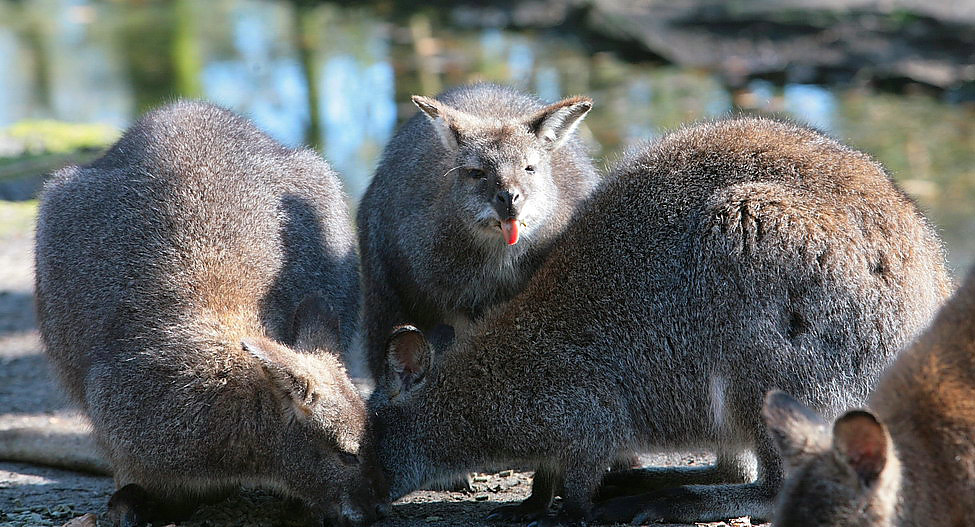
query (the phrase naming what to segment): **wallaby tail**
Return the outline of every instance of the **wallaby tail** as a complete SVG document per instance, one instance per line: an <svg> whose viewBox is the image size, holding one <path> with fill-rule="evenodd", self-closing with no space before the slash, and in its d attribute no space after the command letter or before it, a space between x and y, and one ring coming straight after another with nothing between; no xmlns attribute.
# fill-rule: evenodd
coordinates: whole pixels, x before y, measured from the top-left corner
<svg viewBox="0 0 975 527"><path fill-rule="evenodd" d="M102 475L111 475L110 465L101 455L90 433L75 426L64 429L60 427L53 427L48 423L32 423L33 419L26 422L19 422L13 426L0 428L0 460L31 463Z"/></svg>

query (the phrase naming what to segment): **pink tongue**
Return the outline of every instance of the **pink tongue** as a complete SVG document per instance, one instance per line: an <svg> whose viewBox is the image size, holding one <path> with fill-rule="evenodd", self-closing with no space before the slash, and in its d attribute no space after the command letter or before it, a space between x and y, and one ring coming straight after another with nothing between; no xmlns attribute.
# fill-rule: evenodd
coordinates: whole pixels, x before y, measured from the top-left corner
<svg viewBox="0 0 975 527"><path fill-rule="evenodd" d="M506 243L509 245L513 245L517 243L519 238L519 234L517 220L513 219L502 221L502 229Z"/></svg>

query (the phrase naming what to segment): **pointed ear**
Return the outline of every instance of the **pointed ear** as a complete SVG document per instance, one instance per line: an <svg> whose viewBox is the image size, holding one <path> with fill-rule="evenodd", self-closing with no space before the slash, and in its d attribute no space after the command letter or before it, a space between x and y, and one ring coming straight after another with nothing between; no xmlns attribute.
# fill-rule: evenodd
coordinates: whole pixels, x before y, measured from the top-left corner
<svg viewBox="0 0 975 527"><path fill-rule="evenodd" d="M415 95L412 98L413 103L425 114L434 128L443 145L449 152L458 149L459 137L459 126L462 119L457 111L432 98Z"/></svg>
<svg viewBox="0 0 975 527"><path fill-rule="evenodd" d="M315 293L304 298L295 309L289 336L291 344L297 348L303 349L316 348L334 353L338 351L341 338L340 320L334 309L320 296Z"/></svg>
<svg viewBox="0 0 975 527"><path fill-rule="evenodd" d="M272 390L300 417L309 416L319 396L314 389L314 382L310 376L300 371L288 355L287 350L282 350L281 346L265 339L248 339L241 342L242 349L257 361L270 381Z"/></svg>
<svg viewBox="0 0 975 527"><path fill-rule="evenodd" d="M791 467L799 466L811 457L828 449L829 445L826 423L822 417L785 392L773 389L766 394L763 410L763 415L769 432L787 465Z"/></svg>
<svg viewBox="0 0 975 527"><path fill-rule="evenodd" d="M526 123L531 132L535 134L549 149L554 150L560 148L575 130L592 107L592 100L587 97L572 97L558 102L542 109L535 113L527 119Z"/></svg>
<svg viewBox="0 0 975 527"><path fill-rule="evenodd" d="M431 363L432 357L432 348L422 332L414 326L405 325L396 327L391 334L387 342L387 354L389 373L390 377L388 387L391 399L395 398L402 393L406 395L422 383Z"/></svg>
<svg viewBox="0 0 975 527"><path fill-rule="evenodd" d="M835 422L833 430L833 450L838 459L852 469L864 487L870 487L876 483L887 464L890 447L890 437L884 425L878 421L872 413L864 410L855 410L847 413Z"/></svg>

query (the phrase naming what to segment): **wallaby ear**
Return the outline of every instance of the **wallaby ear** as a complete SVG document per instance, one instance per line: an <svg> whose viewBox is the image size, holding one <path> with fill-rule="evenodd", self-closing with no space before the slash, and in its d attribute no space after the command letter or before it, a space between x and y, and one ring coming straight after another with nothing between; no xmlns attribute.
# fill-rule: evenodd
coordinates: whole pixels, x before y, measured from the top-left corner
<svg viewBox="0 0 975 527"><path fill-rule="evenodd" d="M306 416L310 414L314 405L317 401L318 397L314 390L314 383L310 376L300 372L279 345L263 339L247 339L241 342L242 349L258 362L270 381L272 388L295 412L296 416Z"/></svg>
<svg viewBox="0 0 975 527"><path fill-rule="evenodd" d="M458 125L458 112L440 102L435 99L417 95L413 95L412 101L427 117L436 131L442 143L449 151L453 151L457 149L459 140Z"/></svg>
<svg viewBox="0 0 975 527"><path fill-rule="evenodd" d="M432 347L419 329L410 325L395 327L387 342L387 358L391 377L389 387L390 397L394 398L401 393L408 393L422 382L430 366L432 357Z"/></svg>
<svg viewBox="0 0 975 527"><path fill-rule="evenodd" d="M833 448L835 455L855 472L863 486L868 488L874 485L887 465L888 455L890 448L890 438L885 426L877 420L873 414L864 410L855 410L846 413L835 422L833 430Z"/></svg>
<svg viewBox="0 0 975 527"><path fill-rule="evenodd" d="M592 107L592 100L587 97L571 97L563 100L546 107L533 114L526 122L529 128L549 149L554 150L560 148L575 130Z"/></svg>
<svg viewBox="0 0 975 527"><path fill-rule="evenodd" d="M341 341L341 326L339 317L335 311L320 295L314 294L305 297L296 308L292 320L291 330L289 334L291 344L300 349L316 348L336 352Z"/></svg>
<svg viewBox="0 0 975 527"><path fill-rule="evenodd" d="M785 392L778 390L771 390L766 395L763 410L763 415L770 434L788 466L795 467L802 464L812 456L826 451L829 446L829 440L826 423L822 417Z"/></svg>

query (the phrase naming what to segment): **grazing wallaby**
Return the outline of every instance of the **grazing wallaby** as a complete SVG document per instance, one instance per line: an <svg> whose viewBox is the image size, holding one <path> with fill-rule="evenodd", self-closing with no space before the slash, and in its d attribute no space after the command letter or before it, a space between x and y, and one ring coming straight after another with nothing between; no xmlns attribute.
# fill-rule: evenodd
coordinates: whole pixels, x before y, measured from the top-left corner
<svg viewBox="0 0 975 527"><path fill-rule="evenodd" d="M789 476L784 485L776 513L775 526L959 526L971 524L975 511L975 269L971 270L964 284L941 310L928 330L890 367L869 399L870 410L852 410L835 421L831 431L823 418L783 392L771 392L766 399L765 414L770 429L784 457Z"/></svg>
<svg viewBox="0 0 975 527"><path fill-rule="evenodd" d="M372 373L377 379L385 370L385 342L394 326L409 323L427 331L441 324L452 326L460 335L484 310L518 293L552 246L554 238L575 215L575 210L598 184L598 174L574 131L592 106L591 100L577 96L546 106L534 98L505 87L489 84L478 84L451 89L436 98L412 97L421 112L404 124L390 142L358 210L359 244L363 260L364 342Z"/></svg>
<svg viewBox="0 0 975 527"><path fill-rule="evenodd" d="M419 330L401 327L389 338L389 372L370 400L381 459L394 500L432 479L477 468L511 464L538 465L531 497L520 505L499 509L492 516L507 520L540 518L559 490L564 500L558 515L541 521L710 521L746 515L767 519L782 478L781 461L761 419L762 399L768 388L785 387L828 414L862 400L896 352L924 327L950 288L940 240L918 210L872 159L809 129L765 119L739 118L690 126L667 135L626 158L583 207L522 293L490 311L436 361ZM631 473L656 491L591 504L607 466L635 451L710 448L717 452L718 465L699 470L655 469Z"/></svg>
<svg viewBox="0 0 975 527"><path fill-rule="evenodd" d="M55 174L43 191L36 235L36 289L40 330L47 351L64 385L92 420L94 436L110 462L119 489L109 504L115 523L136 526L156 517L189 512L195 500L242 485L263 486L300 499L325 516L356 525L375 518L385 493L362 402L337 356L354 332L356 304L356 254L348 213L336 175L314 152L284 148L244 119L207 103L179 102L150 113L134 125L102 158L85 167L69 167Z"/></svg>

